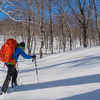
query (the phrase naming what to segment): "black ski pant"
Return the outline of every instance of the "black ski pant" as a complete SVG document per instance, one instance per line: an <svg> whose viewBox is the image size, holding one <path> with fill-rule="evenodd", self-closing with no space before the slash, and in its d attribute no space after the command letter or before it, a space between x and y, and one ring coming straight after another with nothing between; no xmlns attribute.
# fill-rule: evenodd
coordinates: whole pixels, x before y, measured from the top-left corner
<svg viewBox="0 0 100 100"><path fill-rule="evenodd" d="M6 93L7 89L8 89L9 83L12 77L12 84L17 81L17 75L18 73L15 67L15 65L6 64L8 65L6 65L8 68L8 70L6 78L4 82L1 90L2 92Z"/></svg>

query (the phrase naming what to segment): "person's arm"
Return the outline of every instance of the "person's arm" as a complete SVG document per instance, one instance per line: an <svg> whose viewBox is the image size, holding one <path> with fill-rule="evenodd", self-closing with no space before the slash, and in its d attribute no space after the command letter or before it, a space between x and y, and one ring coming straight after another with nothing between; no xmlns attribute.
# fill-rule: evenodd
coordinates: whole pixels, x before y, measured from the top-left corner
<svg viewBox="0 0 100 100"><path fill-rule="evenodd" d="M28 55L20 48L19 47L19 51L22 57L26 59L32 59L33 57L29 55Z"/></svg>

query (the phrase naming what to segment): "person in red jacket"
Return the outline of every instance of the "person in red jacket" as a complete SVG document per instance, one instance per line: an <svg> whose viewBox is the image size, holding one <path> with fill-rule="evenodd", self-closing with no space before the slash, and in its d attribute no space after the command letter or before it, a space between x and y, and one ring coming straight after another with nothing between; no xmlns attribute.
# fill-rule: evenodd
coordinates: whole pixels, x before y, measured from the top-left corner
<svg viewBox="0 0 100 100"><path fill-rule="evenodd" d="M12 81L11 84L12 82L12 87L14 87L14 85L17 85L17 75L18 73L15 66L15 63L9 62L4 64L7 66L8 70L6 78L4 82L1 90L1 94L0 95L4 95L2 94L6 93L7 89L8 89L9 83L12 77ZM28 59L35 59L36 57L36 55L31 56L26 54L24 51L25 47L25 43L23 42L22 42L19 44L18 45L15 50L15 52L12 57L13 60L16 60L17 63L19 56L20 54L23 58Z"/></svg>

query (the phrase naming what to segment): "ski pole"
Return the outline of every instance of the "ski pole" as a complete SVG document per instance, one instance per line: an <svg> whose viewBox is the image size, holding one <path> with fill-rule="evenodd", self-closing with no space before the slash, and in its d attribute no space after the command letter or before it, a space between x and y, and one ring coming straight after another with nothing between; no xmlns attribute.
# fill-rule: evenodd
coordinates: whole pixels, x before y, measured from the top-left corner
<svg viewBox="0 0 100 100"><path fill-rule="evenodd" d="M36 59L35 60L35 64L37 77L38 82L39 84L39 79L38 72L37 68ZM34 59L32 59L32 63L33 61Z"/></svg>

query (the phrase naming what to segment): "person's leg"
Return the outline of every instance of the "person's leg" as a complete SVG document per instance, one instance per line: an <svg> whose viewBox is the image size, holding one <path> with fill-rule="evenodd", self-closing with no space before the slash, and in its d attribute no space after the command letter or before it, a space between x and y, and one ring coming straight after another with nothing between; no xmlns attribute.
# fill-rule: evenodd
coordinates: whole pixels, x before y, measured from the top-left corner
<svg viewBox="0 0 100 100"><path fill-rule="evenodd" d="M17 85L17 75L18 73L15 67L12 77L12 84L11 82L13 88L13 84L16 85Z"/></svg>
<svg viewBox="0 0 100 100"><path fill-rule="evenodd" d="M7 65L8 69L7 75L2 87L1 92L7 93L6 92L8 88L9 84L9 83L11 79L12 74L14 70L14 65Z"/></svg>

